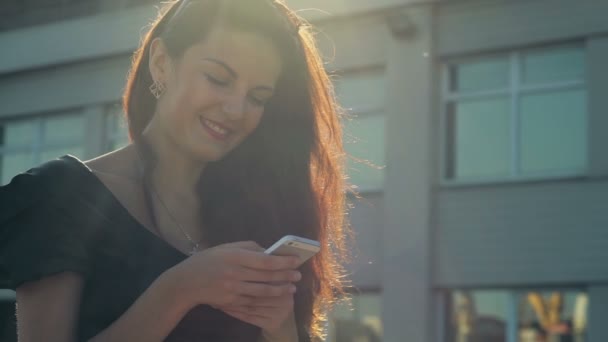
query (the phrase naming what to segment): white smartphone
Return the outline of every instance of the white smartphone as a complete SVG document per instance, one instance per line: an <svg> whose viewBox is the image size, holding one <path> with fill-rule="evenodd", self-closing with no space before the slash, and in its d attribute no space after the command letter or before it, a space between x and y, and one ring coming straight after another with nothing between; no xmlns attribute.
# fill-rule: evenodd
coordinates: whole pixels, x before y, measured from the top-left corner
<svg viewBox="0 0 608 342"><path fill-rule="evenodd" d="M267 254L289 256L298 256L300 259L300 265L305 262L320 251L320 245L318 241L308 239L292 235L286 235L270 247L263 252Z"/></svg>

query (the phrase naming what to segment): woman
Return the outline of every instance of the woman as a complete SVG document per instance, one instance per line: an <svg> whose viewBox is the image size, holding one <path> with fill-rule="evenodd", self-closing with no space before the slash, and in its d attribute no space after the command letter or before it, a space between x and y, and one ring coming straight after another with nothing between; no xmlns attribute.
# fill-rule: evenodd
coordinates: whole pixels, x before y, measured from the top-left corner
<svg viewBox="0 0 608 342"><path fill-rule="evenodd" d="M340 257L344 252L344 194L341 134L333 92L309 30L294 13L278 0L181 0L164 7L134 57L123 101L132 145L84 163L68 155L14 177L10 184L0 188L0 271L9 287L17 289L19 341L308 341L322 338L324 316L342 287ZM287 233L321 241L322 252L299 268L297 257L264 255L263 250Z"/></svg>

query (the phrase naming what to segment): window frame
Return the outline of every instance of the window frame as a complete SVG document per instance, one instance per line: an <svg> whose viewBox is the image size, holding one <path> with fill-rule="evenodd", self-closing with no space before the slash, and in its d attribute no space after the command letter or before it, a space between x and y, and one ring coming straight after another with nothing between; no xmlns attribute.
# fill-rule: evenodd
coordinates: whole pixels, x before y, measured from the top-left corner
<svg viewBox="0 0 608 342"><path fill-rule="evenodd" d="M522 173L520 168L521 162L521 132L520 127L522 98L527 95L569 90L584 90L589 105L589 93L587 72L588 68L586 57L588 52L585 43L578 43L554 44L547 46L538 46L501 52L451 58L447 58L441 62L440 81L439 156L439 185L443 187L452 187L550 181L562 180L583 179L587 177L589 170L589 123L590 115L588 105L583 119L587 128L587 135L585 157L585 166L579 169ZM506 97L510 99L511 110L510 115L510 166L509 175L505 177L485 177L449 178L447 172L451 162L448 158L452 158L447 145L449 136L448 117L450 104L456 104L462 100L472 100L487 99L492 97ZM580 80L552 82L544 83L540 85L523 85L523 58L527 52L569 49L579 49L583 52L585 64L584 74ZM453 66L463 62L475 62L498 57L502 57L507 59L509 67L507 88L487 91L468 91L462 95L451 91L450 86L451 78L450 71Z"/></svg>

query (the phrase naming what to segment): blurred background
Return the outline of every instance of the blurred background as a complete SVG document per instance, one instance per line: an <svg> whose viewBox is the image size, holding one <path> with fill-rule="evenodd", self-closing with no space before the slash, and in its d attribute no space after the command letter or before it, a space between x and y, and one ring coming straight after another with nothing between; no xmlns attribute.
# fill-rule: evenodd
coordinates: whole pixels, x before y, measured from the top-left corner
<svg viewBox="0 0 608 342"><path fill-rule="evenodd" d="M487 342L608 342L608 252L608 72L608 0L286 0L319 29L318 38L342 104L347 111L345 142L352 159L348 170L351 182L357 186L361 198L351 197L351 219L357 242L351 270L353 303L338 307L331 316L328 341ZM155 0L2 0L0 11L0 184L7 183L14 174L66 153L87 159L128 143L119 103L133 49L137 47L143 27L155 14ZM0 335L3 341L15 341L14 292L0 289Z"/></svg>

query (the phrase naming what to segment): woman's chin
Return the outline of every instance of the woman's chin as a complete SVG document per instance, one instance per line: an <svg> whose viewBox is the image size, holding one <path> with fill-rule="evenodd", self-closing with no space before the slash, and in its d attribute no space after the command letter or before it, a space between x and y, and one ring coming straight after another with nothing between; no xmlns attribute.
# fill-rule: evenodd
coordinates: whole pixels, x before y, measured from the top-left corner
<svg viewBox="0 0 608 342"><path fill-rule="evenodd" d="M200 147L196 148L194 152L195 158L203 162L215 162L219 161L225 157L229 152L222 149L212 148L208 146L203 146L205 147Z"/></svg>

